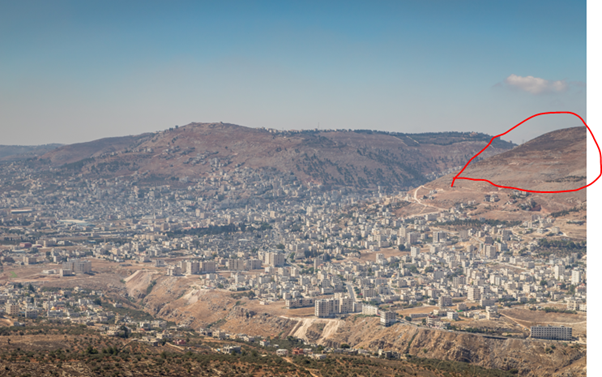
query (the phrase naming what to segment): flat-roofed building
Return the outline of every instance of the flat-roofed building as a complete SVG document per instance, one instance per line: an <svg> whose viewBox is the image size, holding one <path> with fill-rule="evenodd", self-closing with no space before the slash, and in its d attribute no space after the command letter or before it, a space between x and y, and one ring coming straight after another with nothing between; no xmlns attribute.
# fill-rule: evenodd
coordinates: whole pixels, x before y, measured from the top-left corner
<svg viewBox="0 0 602 377"><path fill-rule="evenodd" d="M200 269L200 265L199 261L190 260L186 261L185 261L184 265L186 273L186 274L190 275L191 274L198 274Z"/></svg>
<svg viewBox="0 0 602 377"><path fill-rule="evenodd" d="M452 306L453 302L451 297L449 296L442 296L438 298L438 306L441 308L449 306Z"/></svg>
<svg viewBox="0 0 602 377"><path fill-rule="evenodd" d="M561 340L572 340L572 328L563 326L557 327L547 325L549 326L531 326L531 337L540 339Z"/></svg>
<svg viewBox="0 0 602 377"><path fill-rule="evenodd" d="M380 320L381 325L382 325L386 327L390 326L396 322L397 317L397 313L393 311L381 311Z"/></svg>
<svg viewBox="0 0 602 377"><path fill-rule="evenodd" d="M91 271L91 262L86 260L73 259L62 263L63 270L70 270L74 273L77 274L86 273L90 273Z"/></svg>
<svg viewBox="0 0 602 377"><path fill-rule="evenodd" d="M19 305L13 302L10 302L10 301L5 304L5 314L11 316L15 317L18 316L19 312Z"/></svg>
<svg viewBox="0 0 602 377"><path fill-rule="evenodd" d="M469 287L467 291L468 295L468 300L471 301L477 301L481 299L480 291L478 288L474 287Z"/></svg>
<svg viewBox="0 0 602 377"><path fill-rule="evenodd" d="M306 307L310 307L315 305L315 299L311 298L300 298L298 299L290 299L285 301L287 310L288 309Z"/></svg>

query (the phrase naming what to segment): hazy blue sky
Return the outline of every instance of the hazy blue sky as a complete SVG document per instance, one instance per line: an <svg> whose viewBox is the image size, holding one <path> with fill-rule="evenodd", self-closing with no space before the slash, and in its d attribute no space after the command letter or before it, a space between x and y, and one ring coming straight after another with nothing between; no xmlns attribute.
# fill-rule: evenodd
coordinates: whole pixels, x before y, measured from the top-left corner
<svg viewBox="0 0 602 377"><path fill-rule="evenodd" d="M0 144L71 143L105 137L155 131L192 122L222 121L248 126L284 129L321 128L365 128L404 132L459 130L499 134L535 112L569 110L585 116L586 44L585 1L259 1L10 1L0 1ZM526 124L506 138L518 142L556 128L579 125L570 116L553 116Z"/></svg>

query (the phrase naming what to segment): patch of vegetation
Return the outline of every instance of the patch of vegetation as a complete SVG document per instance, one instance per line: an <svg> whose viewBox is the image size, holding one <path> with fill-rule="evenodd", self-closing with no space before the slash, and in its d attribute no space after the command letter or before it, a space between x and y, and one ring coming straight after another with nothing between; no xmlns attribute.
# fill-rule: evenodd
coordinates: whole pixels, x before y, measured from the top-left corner
<svg viewBox="0 0 602 377"><path fill-rule="evenodd" d="M176 238L185 235L194 235L198 236L209 235L214 235L226 233L232 233L245 230L244 224L242 224L238 227L233 224L228 225L218 226L211 226L204 228L179 229L173 231L167 232L168 237L172 238Z"/></svg>
<svg viewBox="0 0 602 377"><path fill-rule="evenodd" d="M153 280L149 285L146 290L146 295L149 295L152 291L153 288L156 284L156 280Z"/></svg>
<svg viewBox="0 0 602 377"><path fill-rule="evenodd" d="M467 328L459 329L457 330L471 333L476 333L493 334L497 334L497 332L496 331L491 329L483 328L465 327Z"/></svg>
<svg viewBox="0 0 602 377"><path fill-rule="evenodd" d="M495 369L488 369L468 363L449 361L444 361L436 359L432 359L415 357L408 358L408 362L427 368L430 370L437 370L452 373L456 373L460 375L491 377L499 377L514 376L517 372L499 370Z"/></svg>
<svg viewBox="0 0 602 377"><path fill-rule="evenodd" d="M150 321L156 319L151 315L143 311L125 307L117 308L107 302L101 302L101 306L107 310L118 314L122 316L128 316L134 320L139 321Z"/></svg>
<svg viewBox="0 0 602 377"><path fill-rule="evenodd" d="M221 319L220 319L207 325L207 327L208 329L213 327L217 327L218 328L227 321L223 318Z"/></svg>
<svg viewBox="0 0 602 377"><path fill-rule="evenodd" d="M584 221L574 221L570 220L572 221L567 221L567 224L571 224L582 225L586 222Z"/></svg>
<svg viewBox="0 0 602 377"><path fill-rule="evenodd" d="M549 240L546 238L539 238L538 241L538 254L542 257L546 257L552 254L559 256L567 256L573 253L578 253L579 259L584 254L587 248L586 241L577 242L570 240Z"/></svg>
<svg viewBox="0 0 602 377"><path fill-rule="evenodd" d="M231 297L235 299L239 299L245 297L249 297L247 298L252 299L255 297L255 293L252 291L245 291L243 292L235 293L231 294Z"/></svg>
<svg viewBox="0 0 602 377"><path fill-rule="evenodd" d="M577 314L577 312L572 310L568 310L555 308L549 307L544 307L542 310L547 313L556 313L573 314Z"/></svg>
<svg viewBox="0 0 602 377"><path fill-rule="evenodd" d="M573 212L578 212L583 208L574 207L570 209L551 213L550 215L555 218L565 216Z"/></svg>
<svg viewBox="0 0 602 377"><path fill-rule="evenodd" d="M87 158L74 162L65 164L61 166L63 169L70 170L75 170L77 171L82 169L85 164L94 162L96 160L93 158Z"/></svg>

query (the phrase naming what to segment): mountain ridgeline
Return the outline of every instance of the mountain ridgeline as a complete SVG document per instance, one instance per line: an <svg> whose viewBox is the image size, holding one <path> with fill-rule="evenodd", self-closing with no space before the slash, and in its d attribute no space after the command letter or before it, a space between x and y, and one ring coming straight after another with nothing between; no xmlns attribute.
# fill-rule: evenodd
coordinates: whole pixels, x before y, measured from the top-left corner
<svg viewBox="0 0 602 377"><path fill-rule="evenodd" d="M95 178L137 175L140 180L173 180L205 176L214 172L245 168L258 169L273 168L285 173L290 172L303 182L333 186L343 186L363 188L390 187L402 189L422 184L459 168L490 141L491 136L474 132L449 132L410 134L365 130L283 131L252 128L222 123L193 123L154 133L104 139L59 147L39 157L30 158L26 163L33 168L47 168L59 173ZM497 139L482 157L492 156L513 148L512 143Z"/></svg>
<svg viewBox="0 0 602 377"><path fill-rule="evenodd" d="M23 160L43 155L44 154L63 145L61 144L46 144L44 145L31 146L9 145L0 145L0 162L9 162Z"/></svg>

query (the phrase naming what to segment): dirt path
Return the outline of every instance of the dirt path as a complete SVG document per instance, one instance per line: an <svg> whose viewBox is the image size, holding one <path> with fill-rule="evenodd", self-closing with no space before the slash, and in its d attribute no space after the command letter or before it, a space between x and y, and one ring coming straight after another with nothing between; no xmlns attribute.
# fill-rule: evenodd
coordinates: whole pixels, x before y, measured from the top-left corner
<svg viewBox="0 0 602 377"><path fill-rule="evenodd" d="M413 215L424 215L434 213L438 213L443 210L445 209L437 207L436 207L432 205L422 203L420 199L418 199L417 194L419 189L424 188L424 185L422 185L417 188L414 191L413 199L417 202L416 203L423 206L422 210L418 213ZM436 209L435 210L435 211L425 213L424 211L428 208Z"/></svg>
<svg viewBox="0 0 602 377"><path fill-rule="evenodd" d="M502 316L503 316L511 321L524 328L530 331L530 327L526 326L519 322L520 321L512 317L502 313L498 313Z"/></svg>
<svg viewBox="0 0 602 377"><path fill-rule="evenodd" d="M182 352L185 352L185 348L180 346L175 345L171 343L166 343L166 345L176 349Z"/></svg>

